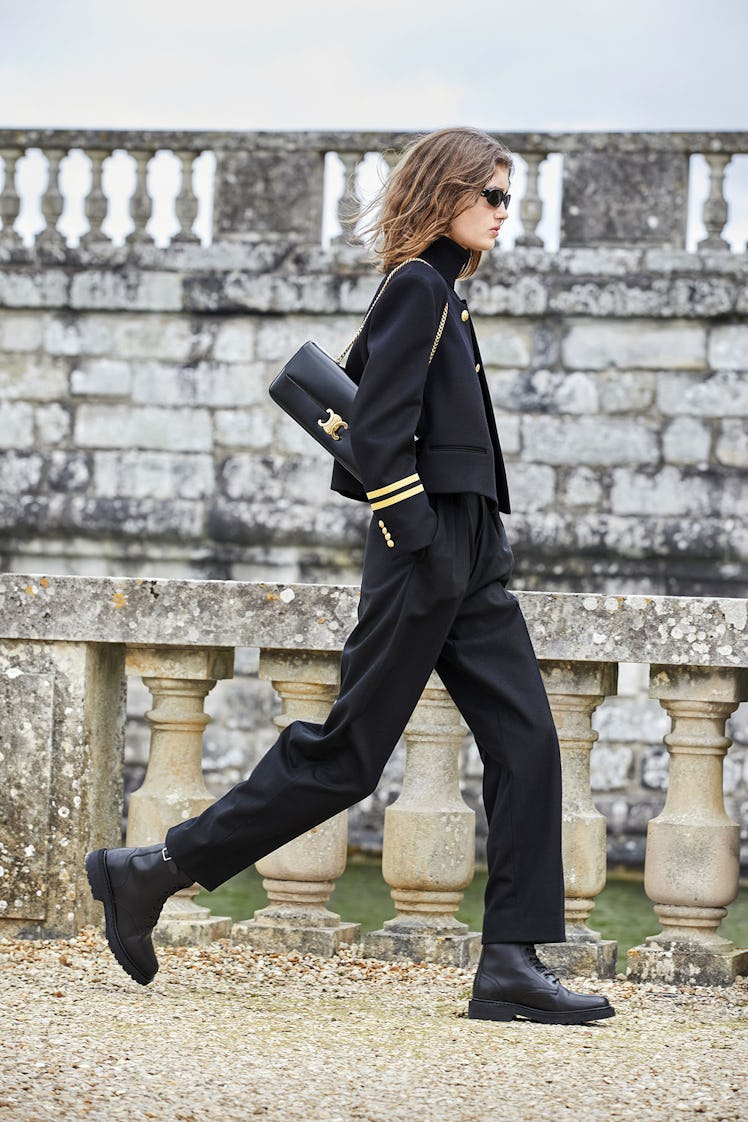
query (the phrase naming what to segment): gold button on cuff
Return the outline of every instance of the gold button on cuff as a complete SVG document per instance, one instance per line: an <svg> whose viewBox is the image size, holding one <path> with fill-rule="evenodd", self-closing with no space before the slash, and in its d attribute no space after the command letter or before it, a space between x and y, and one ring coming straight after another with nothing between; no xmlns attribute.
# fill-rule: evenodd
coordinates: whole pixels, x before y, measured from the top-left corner
<svg viewBox="0 0 748 1122"><path fill-rule="evenodd" d="M461 314L461 318L463 322L467 322L469 318L469 313L467 310L463 310Z"/></svg>
<svg viewBox="0 0 748 1122"><path fill-rule="evenodd" d="M383 529L385 528L385 525L383 521L381 520L378 521L378 526Z"/></svg>
<svg viewBox="0 0 748 1122"><path fill-rule="evenodd" d="M388 549L389 548L394 548L395 544L395 542L390 538L387 542Z"/></svg>
<svg viewBox="0 0 748 1122"><path fill-rule="evenodd" d="M481 364L479 363L478 362L475 366L475 372L478 373L480 372L481 368Z"/></svg>

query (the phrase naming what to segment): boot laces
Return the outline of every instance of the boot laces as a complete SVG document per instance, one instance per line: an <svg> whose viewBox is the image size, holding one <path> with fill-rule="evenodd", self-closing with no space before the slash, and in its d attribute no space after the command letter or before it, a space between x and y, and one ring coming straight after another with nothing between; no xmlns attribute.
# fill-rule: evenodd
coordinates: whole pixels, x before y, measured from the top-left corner
<svg viewBox="0 0 748 1122"><path fill-rule="evenodd" d="M550 968L540 960L533 944L526 945L525 951L528 961L532 967L551 982L555 984L560 984L560 980Z"/></svg>

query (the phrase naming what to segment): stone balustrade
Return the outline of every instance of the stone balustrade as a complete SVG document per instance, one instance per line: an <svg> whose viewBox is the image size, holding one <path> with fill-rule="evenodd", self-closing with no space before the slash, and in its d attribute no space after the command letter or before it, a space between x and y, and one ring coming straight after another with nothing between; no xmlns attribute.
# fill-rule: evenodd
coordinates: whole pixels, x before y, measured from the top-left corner
<svg viewBox="0 0 748 1122"><path fill-rule="evenodd" d="M356 619L357 589L349 586L0 575L0 697L2 701L0 812L0 931L63 936L100 917L84 882L83 855L89 847L120 843L125 672L140 675L152 694L150 755L145 782L132 798L127 841L140 844L160 840L169 824L197 813L210 802L201 774L201 736L207 722L203 701L217 680L232 677L234 647L260 647L260 672L272 682L283 701L278 726L297 718L322 720L334 698L341 643ZM665 739L671 759L671 781L665 808L649 825L645 886L662 929L628 954L631 978L725 984L748 969L748 954L721 936L718 928L739 888L738 826L725 815L721 779L726 750L725 719L748 694L748 603L739 599L524 593L518 594L541 663L562 746L567 943L545 946L543 956L560 970L613 973L616 942L602 939L587 923L605 881L605 823L591 803L589 771L593 710L615 691L618 662L651 664L651 696L659 698L674 722ZM412 957L466 965L475 960L480 937L454 918L474 863L474 816L460 797L458 767L464 725L437 678L431 678L405 732L407 763L401 794L386 812L382 869L392 893L394 916L363 939L364 953L379 957ZM270 905L232 928L232 938L269 949L297 948L327 955L361 935L355 916L341 918L325 906L346 861L346 815L340 815L259 862ZM194 887L173 898L157 935L170 942L199 942L227 934L230 922L194 905Z"/></svg>
<svg viewBox="0 0 748 1122"><path fill-rule="evenodd" d="M103 185L105 166L112 156L126 153L132 165L133 185L127 201L132 227L125 244L136 251L153 242L148 226L154 202L149 172L154 159L168 152L176 166L178 184L171 200L174 233L171 240L177 244L196 242L195 221L199 206L192 179L196 159L213 155L211 230L205 240L279 241L300 246L320 246L325 210L331 203L330 155L339 160L337 211L343 223L360 197L360 170L368 153L385 153L385 163L410 139L410 134L375 132L226 132L0 129L0 153L4 168L4 185L0 201L0 249L19 253L23 247L16 228L21 202L16 184L16 168L29 152L42 152L48 169L40 203L44 224L35 243L40 251L54 256L66 251L66 240L58 229L65 202L61 188L61 167L70 153L84 153L91 169L83 203L87 228L80 247L84 256L104 250L111 240L105 231L109 201ZM733 156L748 153L748 133L504 133L501 136L521 159L525 177L518 206L522 229L515 244L526 247L541 247L545 202L539 189L540 175L549 156L562 157L560 196L560 247L636 245L682 249L685 243L691 155L702 155L708 167L709 194L699 205L706 236L699 241L698 250L725 251L731 247L723 233L729 217L724 181ZM303 185L303 206L288 204L297 185Z"/></svg>

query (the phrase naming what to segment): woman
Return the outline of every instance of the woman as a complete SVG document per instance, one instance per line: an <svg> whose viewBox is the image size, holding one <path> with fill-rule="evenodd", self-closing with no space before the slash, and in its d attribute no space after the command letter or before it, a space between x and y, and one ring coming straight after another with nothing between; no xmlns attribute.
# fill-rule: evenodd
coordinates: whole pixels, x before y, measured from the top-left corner
<svg viewBox="0 0 748 1122"><path fill-rule="evenodd" d="M371 503L372 517L365 546L359 620L342 654L340 692L324 726L300 720L289 725L250 776L198 817L169 829L165 844L146 848L95 851L86 862L94 897L104 901L108 941L119 963L138 983L148 984L158 968L150 936L166 897L195 880L210 891L257 859L372 793L434 667L472 730L484 764L483 794L488 821L488 875L482 951L468 1016L505 1021L515 1016L552 1023L580 1023L614 1015L605 998L570 993L537 958L534 944L565 939L560 826L560 764L557 738L536 659L517 600L506 589L513 561L499 513L510 511L506 479L489 393L469 311L452 286L457 278L470 276L495 242L507 214L512 156L500 142L474 129L446 129L412 143L385 185L369 233L386 275L346 364L359 389L351 429L353 450L364 486L336 465L332 485L339 492Z"/></svg>

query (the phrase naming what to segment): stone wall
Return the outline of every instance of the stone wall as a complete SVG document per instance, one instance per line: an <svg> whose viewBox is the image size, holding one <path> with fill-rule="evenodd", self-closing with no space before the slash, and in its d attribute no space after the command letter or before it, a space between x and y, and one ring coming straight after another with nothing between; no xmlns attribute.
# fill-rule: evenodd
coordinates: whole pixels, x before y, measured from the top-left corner
<svg viewBox="0 0 748 1122"><path fill-rule="evenodd" d="M98 236L69 247L50 226L30 248L11 238L7 203L0 252L0 567L9 571L244 579L357 582L367 510L329 493L326 455L268 401L266 386L288 356L309 337L336 354L354 334L377 280L358 247L319 244L321 141L285 139L241 144L213 138L218 150L214 239L202 247L189 234L158 250L145 238L142 205L135 238L120 248ZM706 140L667 134L661 144L667 172L644 212L617 224L609 161L585 157L579 137L556 138L556 148L566 147L564 201L596 174L599 194L584 189L587 221L562 206L561 249L550 253L533 233L533 170L553 145L547 138L516 138L528 168L522 215L526 233L511 252L496 251L462 289L473 310L508 466L515 513L506 520L517 558L515 586L531 589L744 596L748 555L748 257L719 245L719 220L704 214L712 241L695 254L682 249L688 150L707 150ZM630 694L600 716L603 745L595 750L596 785L622 856L640 854L641 827L663 800L662 711L637 693L633 668ZM254 653L239 656L245 675L215 692L216 723L208 735L216 791L241 775L273 737L271 692L254 677ZM291 168L302 148L308 175L316 181L312 214L283 227L269 169ZM732 766L736 806L746 799L747 718L737 715ZM651 167L653 140L609 137L631 166ZM342 153L384 146L381 136L325 140ZM361 841L377 836L380 807L364 808ZM131 739L134 781L143 757L136 732ZM477 792L476 762L468 751L466 766L472 796ZM54 221L56 200L48 190L44 212ZM395 788L401 765L395 758L390 781ZM143 133L143 150L157 142ZM185 138L172 143L184 156Z"/></svg>

